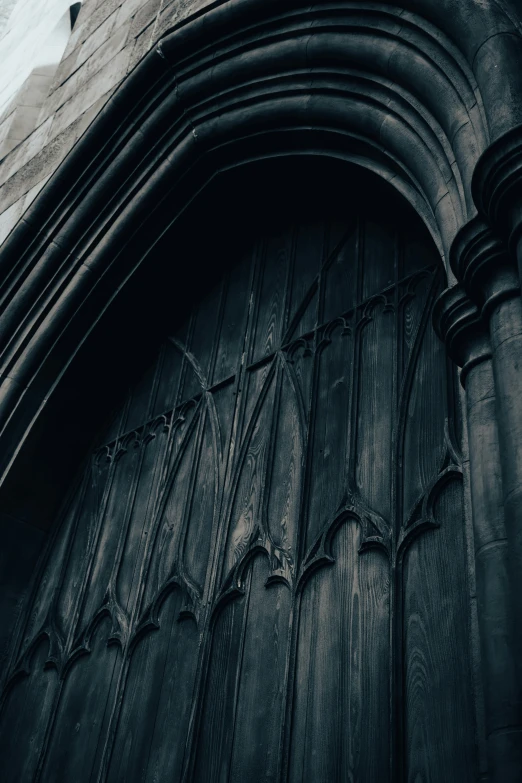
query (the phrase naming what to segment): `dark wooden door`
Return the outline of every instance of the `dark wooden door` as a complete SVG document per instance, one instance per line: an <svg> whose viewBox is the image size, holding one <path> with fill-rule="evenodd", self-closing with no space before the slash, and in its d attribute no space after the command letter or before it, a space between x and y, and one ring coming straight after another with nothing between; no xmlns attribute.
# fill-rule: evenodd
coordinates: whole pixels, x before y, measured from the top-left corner
<svg viewBox="0 0 522 783"><path fill-rule="evenodd" d="M252 237L249 248L178 329L165 339L158 359L131 392L93 454L55 533L23 631L15 671L3 696L0 741L3 783L38 780L55 783L137 781L370 783L475 781L474 718L471 679L466 545L458 446L455 381L431 326L431 307L443 283L440 261L424 229L408 216L376 219L362 208L342 219L323 214L269 224Z"/></svg>

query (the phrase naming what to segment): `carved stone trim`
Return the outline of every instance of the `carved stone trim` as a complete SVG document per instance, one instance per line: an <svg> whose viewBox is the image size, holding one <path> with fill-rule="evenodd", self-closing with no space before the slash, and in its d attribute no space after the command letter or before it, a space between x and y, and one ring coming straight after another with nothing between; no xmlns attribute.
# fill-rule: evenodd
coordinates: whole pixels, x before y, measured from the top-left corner
<svg viewBox="0 0 522 783"><path fill-rule="evenodd" d="M462 285L458 284L442 292L436 301L433 314L434 327L439 337L446 345L449 355L456 364L462 368L461 375L461 383L465 387L466 376L472 368L491 357L489 338L484 327L484 323L476 306L467 295Z"/></svg>
<svg viewBox="0 0 522 783"><path fill-rule="evenodd" d="M463 284L467 293L480 309L485 322L494 307L502 302L515 296L520 296L520 284L514 261L500 238L495 232L480 216L477 216L459 231L452 245L450 256L450 264L455 275Z"/></svg>
<svg viewBox="0 0 522 783"><path fill-rule="evenodd" d="M509 245L510 250L514 252L522 232L522 125L519 125L495 141L481 156L476 166L472 181L472 189L473 197L478 209L497 227Z"/></svg>

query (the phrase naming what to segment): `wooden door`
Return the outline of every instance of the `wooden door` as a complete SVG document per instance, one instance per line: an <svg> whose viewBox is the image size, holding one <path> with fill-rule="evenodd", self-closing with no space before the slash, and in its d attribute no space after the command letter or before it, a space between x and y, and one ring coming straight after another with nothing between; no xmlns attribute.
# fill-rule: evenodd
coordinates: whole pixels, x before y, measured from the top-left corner
<svg viewBox="0 0 522 783"><path fill-rule="evenodd" d="M26 619L15 669L3 696L0 745L4 783L38 780L50 783L139 781L371 783L475 780L474 718L469 643L467 564L455 381L431 326L432 304L443 283L440 261L424 229L406 212L387 220L362 207L345 217L320 214L269 223L260 229L214 289L165 340L156 362L133 388L94 452L57 528Z"/></svg>

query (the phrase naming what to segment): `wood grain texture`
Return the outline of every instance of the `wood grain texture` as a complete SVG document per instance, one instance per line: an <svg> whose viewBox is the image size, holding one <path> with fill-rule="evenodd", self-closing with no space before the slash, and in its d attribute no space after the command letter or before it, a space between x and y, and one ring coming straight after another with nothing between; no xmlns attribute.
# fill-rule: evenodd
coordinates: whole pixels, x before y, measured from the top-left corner
<svg viewBox="0 0 522 783"><path fill-rule="evenodd" d="M127 780L144 781L175 780L179 779L185 748L197 657L197 630L192 620L178 621L182 600L181 592L177 588L165 598L159 617L159 630L150 633L138 643L133 652L107 780L122 783ZM144 722L144 716L152 717Z"/></svg>
<svg viewBox="0 0 522 783"><path fill-rule="evenodd" d="M310 501L306 542L308 547L312 545L318 534L335 513L341 504L348 485L349 451L351 426L350 409L353 375L353 338L343 319L329 328L317 353L317 379L316 396L313 404L314 426L314 438L311 450Z"/></svg>
<svg viewBox="0 0 522 783"><path fill-rule="evenodd" d="M58 689L58 679L56 670L50 669L44 670L44 664L48 655L48 639L42 639L35 649L29 662L30 672L7 693L0 721L0 757L2 761L2 780L6 783L17 783L34 780L40 755L44 746L47 727L52 713L52 708Z"/></svg>
<svg viewBox="0 0 522 783"><path fill-rule="evenodd" d="M294 385L292 377L285 364L281 369L281 376L279 380L279 390L272 428L272 448L269 458L265 506L265 526L274 544L289 553L295 563L297 552L297 539L303 471L304 434L297 396L298 392Z"/></svg>
<svg viewBox="0 0 522 783"><path fill-rule="evenodd" d="M284 342L288 342L314 329L317 324L318 288L317 280L324 255L325 237L328 223L324 221L311 220L310 223L298 226L294 229L293 238L293 252L288 311L288 317Z"/></svg>
<svg viewBox="0 0 522 783"><path fill-rule="evenodd" d="M274 375L265 381L246 431L246 436L240 451L238 470L235 480L234 501L230 522L225 567L228 571L247 550L257 529L262 527L262 508L264 493L266 489L266 476L269 445L275 391L274 384Z"/></svg>
<svg viewBox="0 0 522 783"><path fill-rule="evenodd" d="M87 484L77 519L74 523L70 552L65 563L65 571L62 584L57 597L57 616L67 634L75 634L78 615L93 564L93 555L95 551L100 524L102 524L107 492L112 475L111 465L103 453L93 459L87 473Z"/></svg>
<svg viewBox="0 0 522 783"><path fill-rule="evenodd" d="M265 220L231 260L222 279L207 287L181 323L170 321L154 359L130 388L90 458L56 534L28 614L14 674L24 675L5 696L0 720L15 727L23 745L2 738L14 781L21 770L39 770L40 781L231 783L271 781L333 783L400 783L393 757L402 753L405 781L469 780L474 758L469 668L464 544L459 484L435 486L449 464L444 420L454 418L444 356L431 328L430 313L437 284L429 238L416 226L409 247L409 220L379 220L363 209L330 215L306 209L292 219ZM38 730L34 723L35 705L43 704ZM452 740L443 732L450 716Z"/></svg>
<svg viewBox="0 0 522 783"><path fill-rule="evenodd" d="M446 358L443 345L438 341L431 324L416 318L409 321L410 309L405 312L408 331L415 331L413 339L417 345L412 345L409 362L414 365L411 383L406 400L407 408L405 419L403 449L403 470L408 479L403 482L405 523L415 504L438 473L444 455L445 445L444 432L447 409L439 403L446 395ZM434 294L433 283L424 294L421 288L414 300L419 299L424 314L427 297Z"/></svg>
<svg viewBox="0 0 522 783"><path fill-rule="evenodd" d="M167 441L166 434L160 425L149 433L150 438L142 446L142 456L137 487L121 555L121 562L115 576L116 584L115 590L120 605L126 610L131 608L134 602L134 595L139 588L140 568L144 548L147 544L147 538L150 534L150 523L161 477L161 470Z"/></svg>
<svg viewBox="0 0 522 783"><path fill-rule="evenodd" d="M358 244L359 236L357 220L351 218L348 222L339 220L331 221L329 239L329 256L325 281L324 321L328 322L350 310L357 304L358 294L358 282L359 271Z"/></svg>
<svg viewBox="0 0 522 783"><path fill-rule="evenodd" d="M135 497L141 464L141 451L135 438L131 436L123 444L120 454L115 456L116 464L105 511L102 516L99 532L94 546L82 609L80 615L80 627L85 628L104 603L116 560L125 539Z"/></svg>
<svg viewBox="0 0 522 783"><path fill-rule="evenodd" d="M72 665L63 685L40 778L42 780L53 780L59 783L68 783L72 780L88 780L95 770L98 757L98 747L101 738L107 730L107 710L115 680L116 669L121 663L120 651L117 646L107 646L107 637L110 630L110 623L104 619L94 631L91 650Z"/></svg>
<svg viewBox="0 0 522 783"><path fill-rule="evenodd" d="M390 740L388 706L389 690L389 568L385 557L378 552L361 557L358 552L362 532L356 522L346 522L338 532L333 545L334 566L312 576L304 589L302 600L298 634L291 758L289 780L293 782L311 780L318 783L389 780L389 746Z"/></svg>
<svg viewBox="0 0 522 783"><path fill-rule="evenodd" d="M258 306L255 333L252 349L252 361L256 361L273 353L280 346L285 323L289 265L291 260L293 239L292 234L285 228L267 238L263 245L263 260L258 297Z"/></svg>
<svg viewBox="0 0 522 783"><path fill-rule="evenodd" d="M379 300L365 309L359 336L359 375L355 481L358 490L369 506L388 520L391 516L392 442L394 427L394 416L389 414L395 409L396 359L395 314L386 301Z"/></svg>
<svg viewBox="0 0 522 783"><path fill-rule="evenodd" d="M289 633L289 624L292 598L289 589L283 585L274 585L267 589L265 583L268 573L266 558L258 557L253 564L248 599L248 614L244 634L240 669L237 673L238 679L234 721L234 732L231 748L230 773L229 780L234 783L260 778L267 781L278 781L281 766L280 747L283 724L284 700Z"/></svg>
<svg viewBox="0 0 522 783"><path fill-rule="evenodd" d="M230 752L233 741L233 732L238 683L244 639L244 629L247 621L248 595L251 578L249 573L246 586L247 593L226 605L219 614L212 631L210 647L210 660L202 696L201 715L198 727L195 757L194 782L205 783L210 780L220 783L228 781L230 766Z"/></svg>
<svg viewBox="0 0 522 783"><path fill-rule="evenodd" d="M443 780L475 781L477 773L474 754L473 708L469 657L463 653L469 645L466 599L466 572L461 561L449 554L463 550L462 499L460 482L453 481L443 489L436 503L435 517L442 527L438 530L427 533L416 541L407 553L404 571L405 712L406 732L406 781L413 783L420 781L434 783Z"/></svg>

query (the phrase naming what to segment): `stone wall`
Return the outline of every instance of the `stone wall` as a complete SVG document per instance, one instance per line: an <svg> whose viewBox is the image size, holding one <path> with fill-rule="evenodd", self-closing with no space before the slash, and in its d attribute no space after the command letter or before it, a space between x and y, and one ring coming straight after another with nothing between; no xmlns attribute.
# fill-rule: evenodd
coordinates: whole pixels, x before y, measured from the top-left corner
<svg viewBox="0 0 522 783"><path fill-rule="evenodd" d="M84 0L82 7L47 97L39 114L34 131L0 160L0 243L2 243L57 167L87 128L119 84L160 37L177 22L205 4L209 0ZM63 0L18 0L0 40L0 57L4 62L4 52L13 47L13 41L27 52L28 34L22 20L32 18L31 45L36 46L43 35L57 9L63 14Z"/></svg>

